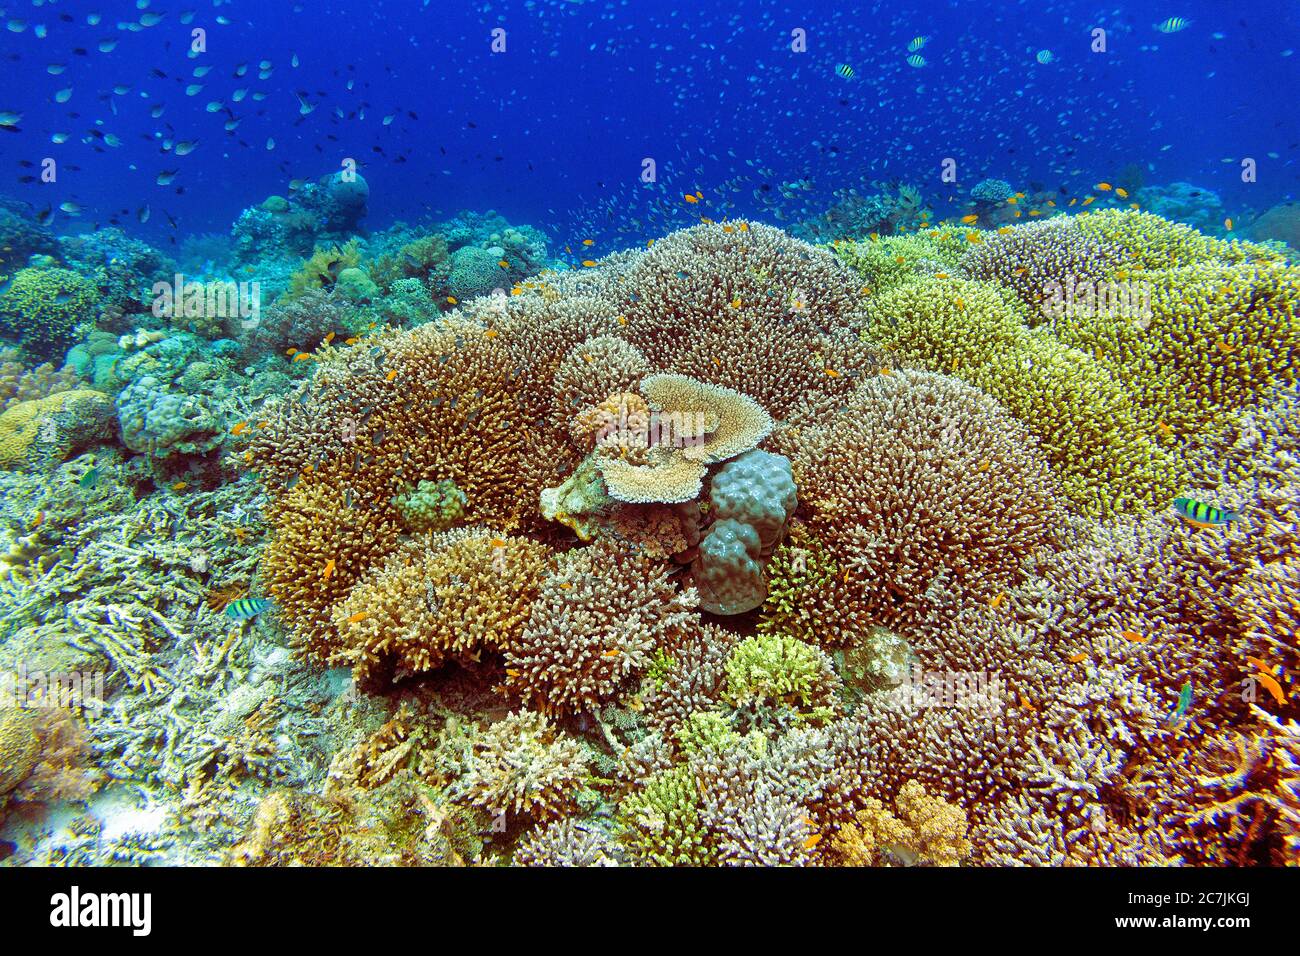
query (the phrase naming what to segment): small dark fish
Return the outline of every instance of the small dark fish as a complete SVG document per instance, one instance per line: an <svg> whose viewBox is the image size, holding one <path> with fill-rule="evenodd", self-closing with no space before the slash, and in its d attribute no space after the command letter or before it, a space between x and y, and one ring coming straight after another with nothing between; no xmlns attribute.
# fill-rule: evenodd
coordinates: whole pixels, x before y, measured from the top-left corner
<svg viewBox="0 0 1300 956"><path fill-rule="evenodd" d="M91 490L97 486L101 474L98 467L92 467L85 472L78 482L79 486L85 490Z"/></svg>
<svg viewBox="0 0 1300 956"><path fill-rule="evenodd" d="M226 607L224 613L228 619L236 621L245 621L256 617L265 611L272 605L272 600L265 598L242 598L231 602Z"/></svg>

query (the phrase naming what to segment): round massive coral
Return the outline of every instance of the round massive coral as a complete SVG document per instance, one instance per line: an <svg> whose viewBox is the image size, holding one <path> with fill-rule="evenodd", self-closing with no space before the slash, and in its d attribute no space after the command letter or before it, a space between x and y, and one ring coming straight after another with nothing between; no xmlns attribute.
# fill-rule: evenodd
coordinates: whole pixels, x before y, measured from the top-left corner
<svg viewBox="0 0 1300 956"><path fill-rule="evenodd" d="M55 268L24 268L7 277L0 277L0 331L18 338L29 352L41 358L61 358L64 352L75 340L78 326L94 319L94 310L100 295L93 282L70 270Z"/></svg>

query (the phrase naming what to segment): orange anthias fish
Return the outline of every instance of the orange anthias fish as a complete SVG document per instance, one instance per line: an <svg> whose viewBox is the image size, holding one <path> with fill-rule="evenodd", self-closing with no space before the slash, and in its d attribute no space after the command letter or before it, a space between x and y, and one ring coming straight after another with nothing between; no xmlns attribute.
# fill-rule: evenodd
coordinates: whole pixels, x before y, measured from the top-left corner
<svg viewBox="0 0 1300 956"><path fill-rule="evenodd" d="M1270 693L1275 699L1278 704L1284 704L1286 701L1286 696L1281 686L1275 678L1269 673L1261 672L1253 675Z"/></svg>
<svg viewBox="0 0 1300 956"><path fill-rule="evenodd" d="M1121 636L1125 639L1134 643L1143 643L1147 641L1147 637L1137 632L1130 630L1121 630Z"/></svg>
<svg viewBox="0 0 1300 956"><path fill-rule="evenodd" d="M322 576L326 581L331 577L335 570L336 566L335 558L329 558L325 564L322 572Z"/></svg>
<svg viewBox="0 0 1300 956"><path fill-rule="evenodd" d="M242 421L237 423L231 428L230 433L234 436L238 436L248 428L248 423Z"/></svg>
<svg viewBox="0 0 1300 956"><path fill-rule="evenodd" d="M1095 185L1095 188L1101 191L1109 191L1112 189L1112 185L1106 182L1102 182Z"/></svg>
<svg viewBox="0 0 1300 956"><path fill-rule="evenodd" d="M989 606L994 609L996 609L1002 606L1006 599L1005 591L998 594L989 601Z"/></svg>

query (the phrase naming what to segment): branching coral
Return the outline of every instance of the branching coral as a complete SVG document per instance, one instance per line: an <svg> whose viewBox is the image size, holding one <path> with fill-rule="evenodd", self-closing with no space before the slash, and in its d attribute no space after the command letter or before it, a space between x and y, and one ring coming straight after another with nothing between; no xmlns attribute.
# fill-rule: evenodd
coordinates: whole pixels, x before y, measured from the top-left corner
<svg viewBox="0 0 1300 956"><path fill-rule="evenodd" d="M793 638L769 634L744 639L732 651L725 665L726 677L722 698L738 708L761 708L772 705L800 711L820 711L826 715L834 709L837 681L829 656L816 647Z"/></svg>
<svg viewBox="0 0 1300 956"><path fill-rule="evenodd" d="M354 240L341 247L320 248L303 263L299 270L292 276L286 298L293 299L315 290L330 290L338 283L343 272L358 267L360 263L360 252Z"/></svg>
<svg viewBox="0 0 1300 956"><path fill-rule="evenodd" d="M532 832L523 839L513 855L515 865L537 867L597 867L618 866L617 849L604 831L595 826L581 824L570 818L565 818L546 825Z"/></svg>
<svg viewBox="0 0 1300 956"><path fill-rule="evenodd" d="M615 696L649 666L657 652L670 653L686 639L694 622L694 591L679 592L666 567L641 554L623 551L612 543L600 542L565 556L556 572L545 580L520 638L506 645L507 686L545 710L574 710L590 708Z"/></svg>
<svg viewBox="0 0 1300 956"><path fill-rule="evenodd" d="M432 535L397 550L379 567L362 579L332 611L340 646L334 662L350 663L358 680L379 677L397 678L430 672L449 659L475 660L481 652L510 649L520 640L550 556L546 546L523 538L490 538L486 533L465 531Z"/></svg>
<svg viewBox="0 0 1300 956"><path fill-rule="evenodd" d="M276 533L264 556L264 573L269 590L279 604L284 621L300 641L309 657L327 664L344 646L331 618L331 610L368 571L379 564L395 546L402 526L393 512L349 507L328 483L303 483L294 488L280 503L272 522Z"/></svg>
<svg viewBox="0 0 1300 956"><path fill-rule="evenodd" d="M528 815L536 820L562 816L573 807L578 791L582 789L586 775L586 759L578 742L556 730L544 715L520 710L493 724L475 743L467 773L458 783L456 791L470 803L481 807L494 816Z"/></svg>
<svg viewBox="0 0 1300 956"><path fill-rule="evenodd" d="M671 866L696 866L713 864L716 858L707 843L707 831L701 819L701 798L695 776L688 767L678 766L649 776L637 791L625 798L620 805L618 817L620 824L619 839L632 862L638 865Z"/></svg>
<svg viewBox="0 0 1300 956"><path fill-rule="evenodd" d="M989 600L1019 577L1018 564L1046 542L1058 517L1054 483L1031 438L993 400L955 380L927 373L900 372L863 383L834 419L777 436L793 461L797 486L810 490L811 528L845 570L835 610L849 621L889 624L912 620L925 592L942 570L953 576L962 591Z"/></svg>
<svg viewBox="0 0 1300 956"><path fill-rule="evenodd" d="M871 337L901 359L959 377L996 398L1030 428L1056 472L1065 495L1088 513L1100 516L1164 503L1178 493L1174 462L1162 445L1154 422L1147 422L1122 384L1089 353L1064 346L1046 329L1027 330L1018 311L1006 301L1004 292L994 285L955 279L912 282L873 300Z"/></svg>

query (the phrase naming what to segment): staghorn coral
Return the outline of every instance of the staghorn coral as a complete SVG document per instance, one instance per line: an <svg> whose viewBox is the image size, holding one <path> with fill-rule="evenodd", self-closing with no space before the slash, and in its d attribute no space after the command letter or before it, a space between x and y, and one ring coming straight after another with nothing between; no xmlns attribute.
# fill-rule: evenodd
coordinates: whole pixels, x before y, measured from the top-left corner
<svg viewBox="0 0 1300 956"><path fill-rule="evenodd" d="M860 291L864 296L879 295L920 276L956 272L959 262L967 247L963 232L949 227L941 227L906 236L895 236L834 244L833 251L863 281Z"/></svg>
<svg viewBox="0 0 1300 956"><path fill-rule="evenodd" d="M841 575L838 563L803 522L794 522L787 537L776 549L766 568L769 590L758 625L759 633L783 633L802 641L830 646L847 641L850 637L838 626L835 614L823 614L830 605L823 603Z"/></svg>
<svg viewBox="0 0 1300 956"><path fill-rule="evenodd" d="M555 729L543 714L518 710L490 726L475 742L466 774L456 783L455 792L471 804L481 807L494 817L522 815L541 820L562 816L574 807L577 794L584 786L587 760L578 742Z"/></svg>
<svg viewBox="0 0 1300 956"><path fill-rule="evenodd" d="M650 367L644 355L634 346L614 336L597 336L575 345L556 370L553 382L553 423L558 429L572 429L576 419L593 405L608 411L606 404L619 394L630 392ZM580 428L574 436L579 451L588 452L594 443L594 429ZM612 410L617 420L620 403L615 401Z"/></svg>
<svg viewBox="0 0 1300 956"><path fill-rule="evenodd" d="M642 554L622 550L613 542L600 542L568 554L543 584L521 635L506 646L506 686L541 709L557 711L591 709L615 697L649 666L657 652L672 652L690 633L696 596L693 590L679 592L664 566Z"/></svg>
<svg viewBox="0 0 1300 956"><path fill-rule="evenodd" d="M720 705L727 661L739 637L732 632L712 624L702 624L695 628L672 650L659 652L642 682L639 695L649 725L667 735L671 735L693 715Z"/></svg>
<svg viewBox="0 0 1300 956"><path fill-rule="evenodd" d="M484 531L463 531L431 535L399 548L382 565L363 577L333 609L333 622L340 646L331 661L350 664L357 679L387 678L395 680L436 669L449 659L472 660L485 650L508 651L526 638L525 628L533 602L537 598L550 553L544 545L519 537L491 538Z"/></svg>
<svg viewBox="0 0 1300 956"><path fill-rule="evenodd" d="M565 817L533 831L522 840L513 855L513 863L518 866L543 867L605 867L618 865L617 848L602 829L592 825L585 825Z"/></svg>

